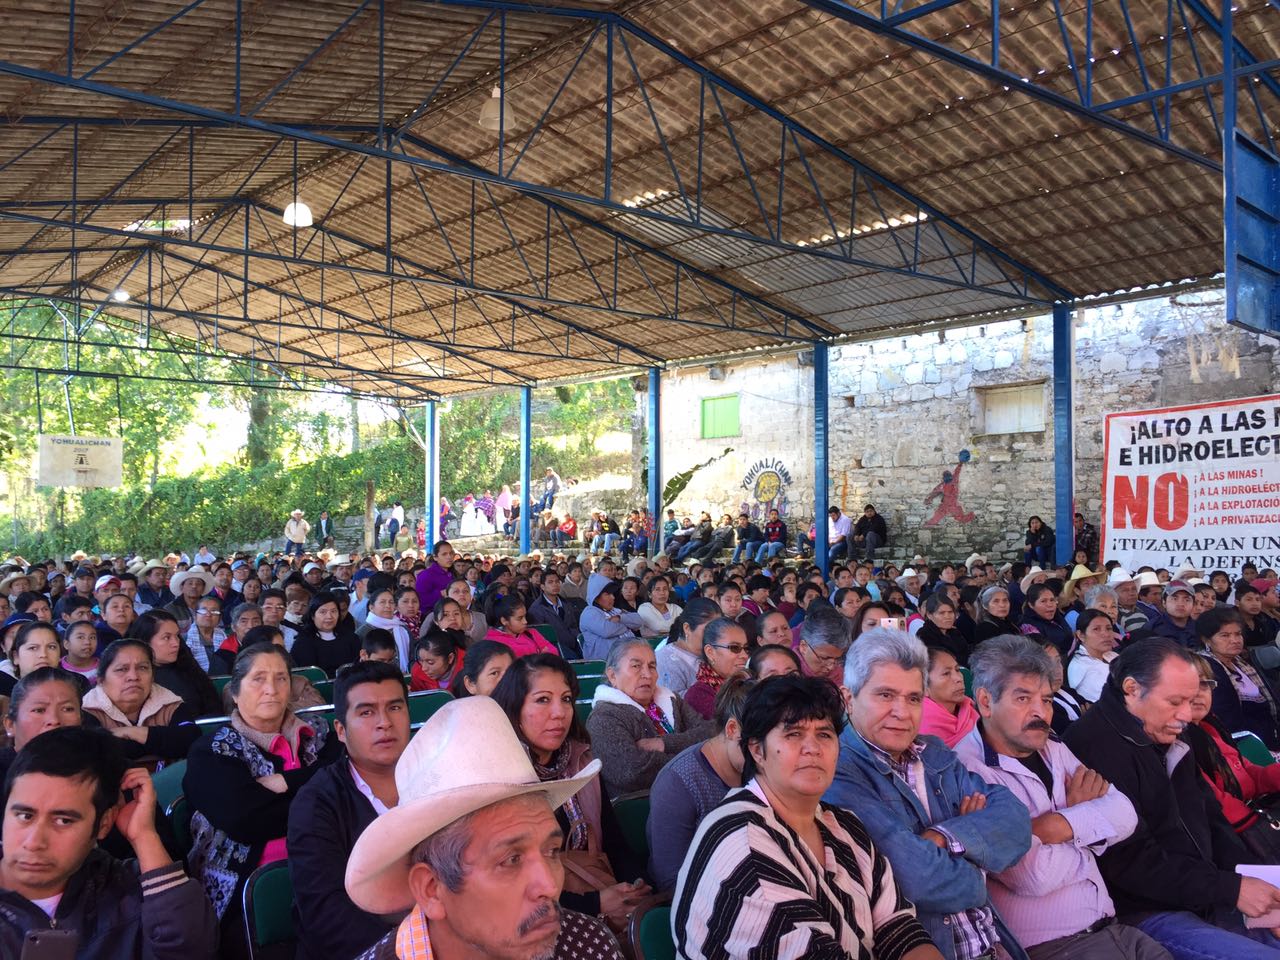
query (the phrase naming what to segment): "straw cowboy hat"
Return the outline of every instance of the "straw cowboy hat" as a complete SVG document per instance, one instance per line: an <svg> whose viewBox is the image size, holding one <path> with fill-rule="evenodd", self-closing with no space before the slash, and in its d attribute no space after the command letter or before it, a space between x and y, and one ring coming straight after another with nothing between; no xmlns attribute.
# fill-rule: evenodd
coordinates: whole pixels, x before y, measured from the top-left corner
<svg viewBox="0 0 1280 960"><path fill-rule="evenodd" d="M86 552L82 550L77 550L71 555L71 559L76 562L84 561L88 556Z"/></svg>
<svg viewBox="0 0 1280 960"><path fill-rule="evenodd" d="M551 809L556 809L589 783L601 769L600 760L593 760L574 778L541 783L505 712L489 697L468 697L445 704L420 728L396 764L395 776L399 797L398 805L377 817L359 837L348 859L345 881L347 893L362 910L382 915L408 910L415 904L408 883L409 855L419 843L463 817L496 803L536 792L546 792Z"/></svg>
<svg viewBox="0 0 1280 960"><path fill-rule="evenodd" d="M1093 571L1083 564L1076 564L1063 587L1063 596L1069 601L1073 599L1077 590L1085 580L1107 577L1105 571Z"/></svg>
<svg viewBox="0 0 1280 960"><path fill-rule="evenodd" d="M30 581L28 574L21 570L14 570L3 577L0 581L0 594L5 593L9 590L13 583L19 579Z"/></svg>
<svg viewBox="0 0 1280 960"><path fill-rule="evenodd" d="M1027 572L1019 583L1020 590L1025 595L1037 576L1045 575L1045 571L1039 566L1033 565Z"/></svg>
<svg viewBox="0 0 1280 960"><path fill-rule="evenodd" d="M214 580L211 574L201 565L197 564L187 570L176 573L170 580L169 589L176 596L180 597L183 585L190 579L199 579L203 585L203 592L207 594L214 588Z"/></svg>
<svg viewBox="0 0 1280 960"><path fill-rule="evenodd" d="M300 509L294 509L289 516L299 519L304 516L304 511Z"/></svg>
<svg viewBox="0 0 1280 960"><path fill-rule="evenodd" d="M328 548L319 550L317 554L318 559L322 560L326 564L333 559L337 552Z"/></svg>

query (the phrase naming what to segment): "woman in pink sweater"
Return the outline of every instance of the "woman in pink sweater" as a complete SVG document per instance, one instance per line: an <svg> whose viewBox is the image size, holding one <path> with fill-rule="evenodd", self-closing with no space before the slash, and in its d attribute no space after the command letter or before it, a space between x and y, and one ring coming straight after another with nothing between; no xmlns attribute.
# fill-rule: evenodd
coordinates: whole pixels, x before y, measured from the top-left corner
<svg viewBox="0 0 1280 960"><path fill-rule="evenodd" d="M560 654L556 647L535 630L528 629L525 602L517 592L498 599L486 613L486 619L492 624L484 639L500 642L511 648L516 658L534 653Z"/></svg>
<svg viewBox="0 0 1280 960"><path fill-rule="evenodd" d="M965 693L964 677L956 658L949 652L937 647L928 647L929 670L926 680L927 695L924 701L920 733L939 737L951 749L976 727L979 717L973 702Z"/></svg>

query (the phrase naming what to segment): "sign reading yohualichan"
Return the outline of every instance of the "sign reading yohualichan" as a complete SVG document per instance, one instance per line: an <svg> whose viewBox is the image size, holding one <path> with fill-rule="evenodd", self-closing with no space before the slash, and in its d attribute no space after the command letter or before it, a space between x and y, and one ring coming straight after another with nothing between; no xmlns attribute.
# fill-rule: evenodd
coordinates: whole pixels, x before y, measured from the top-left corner
<svg viewBox="0 0 1280 960"><path fill-rule="evenodd" d="M1264 567L1280 565L1280 394L1189 406L1107 415L1105 428L1103 532L1103 556L1132 571L1144 565L1171 570L1187 567L1207 573L1218 568L1235 574L1246 561Z"/></svg>
<svg viewBox="0 0 1280 960"><path fill-rule="evenodd" d="M38 440L38 485L57 487L119 487L122 481L123 442L121 438L49 435L40 434Z"/></svg>

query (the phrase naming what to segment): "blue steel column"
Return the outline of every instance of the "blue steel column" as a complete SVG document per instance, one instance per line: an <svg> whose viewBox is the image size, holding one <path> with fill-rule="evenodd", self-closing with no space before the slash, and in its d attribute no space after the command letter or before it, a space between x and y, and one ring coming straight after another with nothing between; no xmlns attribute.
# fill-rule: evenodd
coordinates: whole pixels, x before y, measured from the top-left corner
<svg viewBox="0 0 1280 960"><path fill-rule="evenodd" d="M437 540L442 539L442 531L438 530L439 520L439 447L438 414L437 401L427 401L426 406L426 427L425 434L426 444L424 462L426 504L425 508L426 536L427 549L431 549Z"/></svg>
<svg viewBox="0 0 1280 960"><path fill-rule="evenodd" d="M1053 310L1053 384L1055 524L1057 554L1056 559L1059 564L1069 563L1074 549L1073 515L1074 511L1074 453L1073 410L1074 336L1072 321L1073 301L1055 303Z"/></svg>
<svg viewBox="0 0 1280 960"><path fill-rule="evenodd" d="M531 479L531 416L532 390L529 386L520 387L520 481L521 497L519 529L520 554L527 554L531 547L531 506L529 502L532 496Z"/></svg>
<svg viewBox="0 0 1280 960"><path fill-rule="evenodd" d="M652 366L648 372L648 507L655 527L654 540L650 550L655 554L659 548L663 521L661 514L663 485L661 463L661 435L660 394L661 384L660 369Z"/></svg>
<svg viewBox="0 0 1280 960"><path fill-rule="evenodd" d="M814 346L813 376L814 450L814 509L815 517L814 546L815 560L825 578L828 572L828 540L829 479L828 456L828 345L820 342Z"/></svg>

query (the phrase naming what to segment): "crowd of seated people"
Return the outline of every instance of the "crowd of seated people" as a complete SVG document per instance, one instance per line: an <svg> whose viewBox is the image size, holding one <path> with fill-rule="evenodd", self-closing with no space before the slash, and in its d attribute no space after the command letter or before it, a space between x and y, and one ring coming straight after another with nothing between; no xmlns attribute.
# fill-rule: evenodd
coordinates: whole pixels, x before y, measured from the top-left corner
<svg viewBox="0 0 1280 960"><path fill-rule="evenodd" d="M770 956L1044 960L1280 957L1273 929L1245 924L1280 910L1280 889L1235 868L1280 861L1280 690L1279 604L1275 571L1137 570L990 562L835 565L828 574L786 550L786 533L727 516L666 552L638 513L621 564L605 531L598 555L495 558L461 555L445 540L417 556L234 557L210 563L89 558L0 569L6 616L0 629L5 813L0 848L0 956L20 958L30 930L73 931L76 958L248 956L243 893L252 873L273 863L288 869L299 958L420 957L407 942L431 941L431 956L541 956L510 945L550 938L549 956L615 956L637 911L667 904L677 956L692 958ZM479 774L456 788L482 799L403 850L390 826L407 800L453 811L438 782L505 750L519 771L509 798ZM498 830L534 820L548 833L536 846L553 870L493 868L493 886L480 886L483 816ZM152 782L176 772L187 821L170 823ZM449 703L415 732L409 716L419 694ZM362 871L389 850L400 891ZM885 538L868 522L856 547L873 555ZM461 715L492 727L482 742L458 726ZM647 821L628 831L636 797L647 797Z"/></svg>

